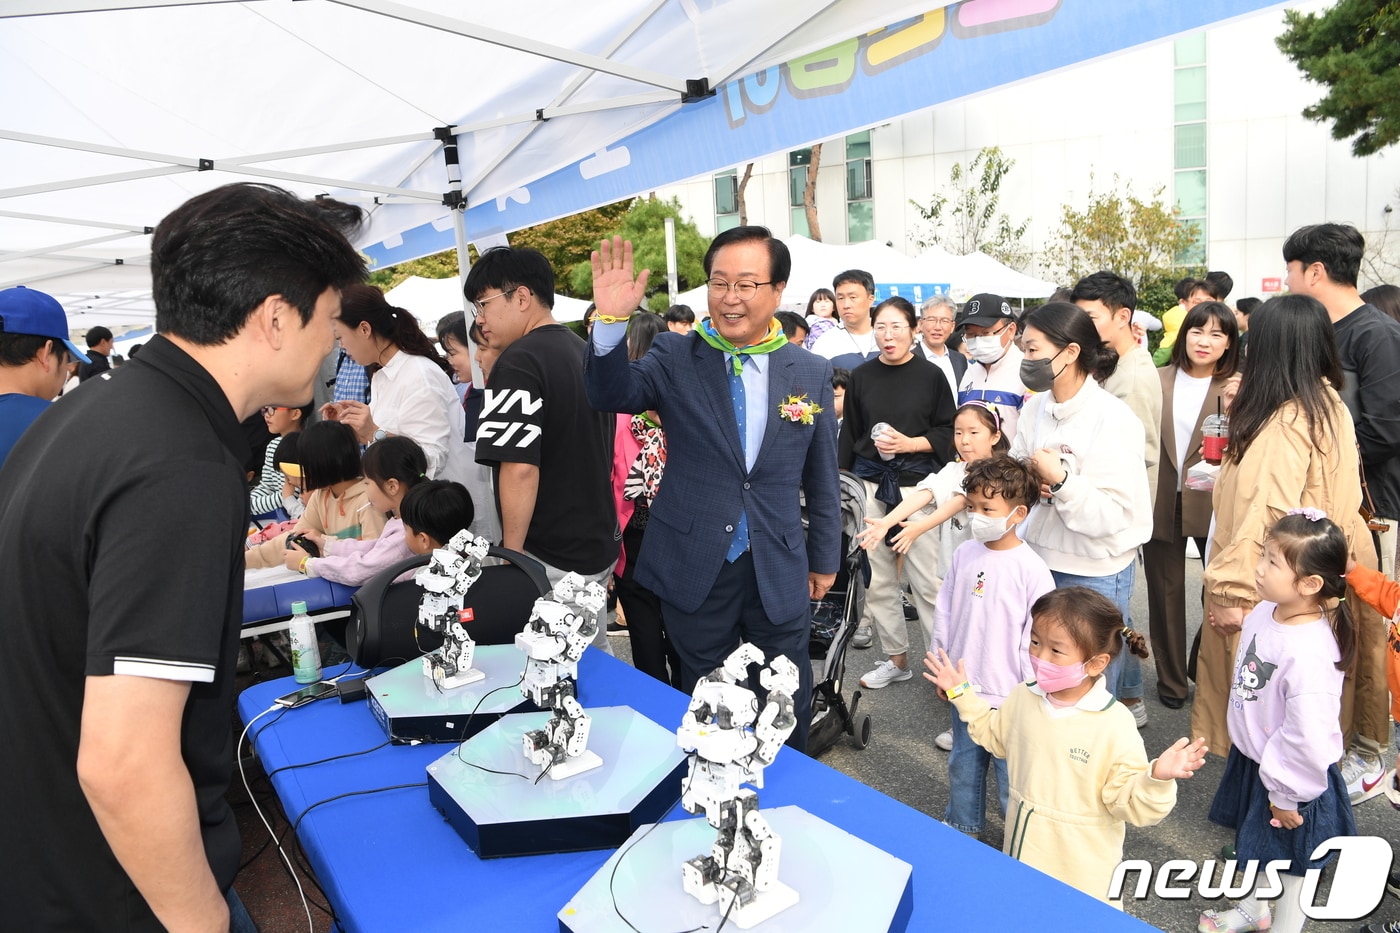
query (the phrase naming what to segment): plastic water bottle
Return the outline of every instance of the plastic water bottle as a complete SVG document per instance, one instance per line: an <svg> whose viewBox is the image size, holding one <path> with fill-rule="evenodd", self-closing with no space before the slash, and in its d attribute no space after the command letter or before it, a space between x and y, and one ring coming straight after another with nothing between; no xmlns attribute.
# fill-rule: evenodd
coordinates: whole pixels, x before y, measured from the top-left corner
<svg viewBox="0 0 1400 933"><path fill-rule="evenodd" d="M307 614L305 601L294 601L291 606L293 614L289 624L289 633L292 655L292 664L296 682L302 684L311 684L320 681L322 676L322 666L314 624Z"/></svg>

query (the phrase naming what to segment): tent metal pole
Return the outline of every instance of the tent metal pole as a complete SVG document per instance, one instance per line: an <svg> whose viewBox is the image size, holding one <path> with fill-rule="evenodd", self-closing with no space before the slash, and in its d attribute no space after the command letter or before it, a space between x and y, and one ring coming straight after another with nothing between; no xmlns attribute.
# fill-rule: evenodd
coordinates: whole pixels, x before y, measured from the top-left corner
<svg viewBox="0 0 1400 933"><path fill-rule="evenodd" d="M182 166L164 166L148 169L75 179L70 179L16 188L0 189L0 199L54 191L64 191L77 188L109 184L154 177L193 172L197 169Z"/></svg>
<svg viewBox="0 0 1400 933"><path fill-rule="evenodd" d="M240 0L91 0L85 3L78 0L7 0L5 7L0 12L0 19L88 12L101 12L143 8L206 5L217 3L232 3Z"/></svg>
<svg viewBox="0 0 1400 933"><path fill-rule="evenodd" d="M74 269L67 269L60 271L26 276L22 278L9 281L0 282L0 289L21 285L28 285L34 282L67 276L108 267L115 264L111 262L97 262L86 266Z"/></svg>
<svg viewBox="0 0 1400 933"><path fill-rule="evenodd" d="M511 144L502 147L496 156L476 174L470 183L465 186L467 191L472 191L512 153L518 150L532 134L544 124L542 120L536 119L530 122ZM640 13L603 48L603 55L608 58L637 33L669 0L653 0L652 4ZM564 105L588 79L588 74L578 74L573 77L550 103L538 116L547 114L550 109ZM457 133L465 132L463 128L458 127Z"/></svg>
<svg viewBox="0 0 1400 933"><path fill-rule="evenodd" d="M8 252L0 255L0 262L24 259L47 254L53 251L71 249L129 238L133 234L126 232L122 232L92 238L17 252Z"/></svg>
<svg viewBox="0 0 1400 933"><path fill-rule="evenodd" d="M0 138L24 143L96 153L147 161L162 162L167 164L199 168L201 160L197 158L139 150L69 139L31 134L0 128Z"/></svg>
<svg viewBox="0 0 1400 933"><path fill-rule="evenodd" d="M0 217L24 220L30 220L43 222L105 229L122 230L134 234L143 234L149 232L151 228L139 226L73 218L68 218L46 215L0 210Z"/></svg>
<svg viewBox="0 0 1400 933"><path fill-rule="evenodd" d="M351 141L342 143L265 153L246 155L216 160L217 164L224 166L249 164L361 149L404 144L418 142L432 141L434 137L431 133L417 133L400 136Z"/></svg>
<svg viewBox="0 0 1400 933"><path fill-rule="evenodd" d="M842 0L821 0L817 8L807 13L804 18L796 22L793 27L779 34L759 37L761 42L734 59L730 67L718 71L710 86L716 88L727 83L735 78L753 71L752 65L754 61L801 28L807 26L825 12L827 8L835 5Z"/></svg>
<svg viewBox="0 0 1400 933"><path fill-rule="evenodd" d="M249 175L310 184L366 191L440 204L442 197L440 193L399 188L343 179L339 179L244 166L238 166L227 170L235 174ZM214 170L220 171L225 170L220 163L214 162Z"/></svg>
<svg viewBox="0 0 1400 933"><path fill-rule="evenodd" d="M605 58L532 40L525 37L380 0L330 0L342 5L474 39L553 60L684 94L687 90L687 80L611 61Z"/></svg>

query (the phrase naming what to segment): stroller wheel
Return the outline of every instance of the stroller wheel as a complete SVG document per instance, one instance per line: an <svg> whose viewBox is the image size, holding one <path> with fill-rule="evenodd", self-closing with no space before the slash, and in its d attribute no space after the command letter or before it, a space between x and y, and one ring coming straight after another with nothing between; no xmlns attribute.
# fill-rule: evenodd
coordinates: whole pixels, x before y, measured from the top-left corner
<svg viewBox="0 0 1400 933"><path fill-rule="evenodd" d="M858 749L865 749L868 745L871 733L871 716L868 714L862 714L856 719L853 740L854 746Z"/></svg>

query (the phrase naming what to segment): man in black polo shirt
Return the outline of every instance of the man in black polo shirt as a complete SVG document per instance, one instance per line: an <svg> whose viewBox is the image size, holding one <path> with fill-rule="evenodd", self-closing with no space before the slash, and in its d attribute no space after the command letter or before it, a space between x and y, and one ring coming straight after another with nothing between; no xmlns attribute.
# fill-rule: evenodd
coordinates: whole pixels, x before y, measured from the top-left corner
<svg viewBox="0 0 1400 933"><path fill-rule="evenodd" d="M224 798L234 760L231 714L242 600L242 541L247 522L246 451L238 423L266 405L299 406L310 401L317 367L333 345L331 317L339 308L339 288L363 277L363 260L318 209L276 188L233 184L193 198L162 221L152 237L152 268L158 332L139 357L113 374L104 392L77 392L25 433L0 471L0 652L7 669L0 681L0 795L7 809L0 827L0 902L6 928L24 930L242 930L252 926L231 888L241 852L235 819Z"/></svg>

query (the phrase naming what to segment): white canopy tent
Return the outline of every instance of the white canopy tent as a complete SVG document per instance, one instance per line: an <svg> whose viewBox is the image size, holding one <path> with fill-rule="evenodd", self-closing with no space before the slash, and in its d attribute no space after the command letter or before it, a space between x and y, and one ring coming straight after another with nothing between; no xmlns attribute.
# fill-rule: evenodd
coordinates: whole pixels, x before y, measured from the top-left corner
<svg viewBox="0 0 1400 933"><path fill-rule="evenodd" d="M1275 0L1218 0L1210 5L1151 0L1103 5L1036 0L618 0L597 5L554 0L468 5L450 0L8 0L0 6L0 83L7 95L0 122L0 287L27 283L55 294L75 313L130 315L123 323L149 324L147 252L151 227L191 195L237 179L266 180L308 196L323 193L364 204L372 216L359 242L377 267L494 236L758 158L1275 4Z"/></svg>
<svg viewBox="0 0 1400 933"><path fill-rule="evenodd" d="M54 293L71 311L139 325L151 321L147 259L150 230L166 213L195 193L236 180L265 180L309 196L324 193L363 204L372 214L361 242L394 248L414 228L456 229L455 243L466 242L463 206L525 198L523 186L662 119L724 83L924 11L928 0L634 0L582 5L565 0L469 6L447 0L251 0L8 0L0 9L0 78L8 99L0 120L0 287L27 283Z"/></svg>

